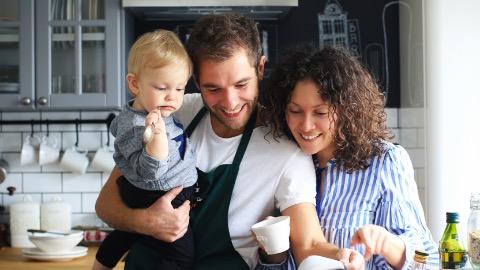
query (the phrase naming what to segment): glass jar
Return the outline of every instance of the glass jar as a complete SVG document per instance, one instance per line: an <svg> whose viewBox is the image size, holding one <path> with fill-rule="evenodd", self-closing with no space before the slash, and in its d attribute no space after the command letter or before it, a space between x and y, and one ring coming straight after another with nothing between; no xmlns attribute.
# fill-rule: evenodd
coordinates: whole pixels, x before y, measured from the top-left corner
<svg viewBox="0 0 480 270"><path fill-rule="evenodd" d="M476 269L480 269L480 193L471 193L470 206L471 211L468 220L467 230L468 236L468 252L470 260L471 266Z"/></svg>

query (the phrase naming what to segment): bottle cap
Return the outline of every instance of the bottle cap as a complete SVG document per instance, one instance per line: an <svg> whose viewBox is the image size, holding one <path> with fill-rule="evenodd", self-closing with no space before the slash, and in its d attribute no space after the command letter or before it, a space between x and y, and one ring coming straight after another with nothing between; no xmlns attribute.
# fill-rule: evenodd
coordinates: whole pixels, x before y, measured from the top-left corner
<svg viewBox="0 0 480 270"><path fill-rule="evenodd" d="M446 222L449 223L459 223L459 213L457 212L447 212L446 215Z"/></svg>
<svg viewBox="0 0 480 270"><path fill-rule="evenodd" d="M426 263L427 259L429 255L429 254L423 251L417 250L415 250L414 261L422 263Z"/></svg>
<svg viewBox="0 0 480 270"><path fill-rule="evenodd" d="M415 250L415 254L421 256L427 257L430 255L424 251L419 250Z"/></svg>

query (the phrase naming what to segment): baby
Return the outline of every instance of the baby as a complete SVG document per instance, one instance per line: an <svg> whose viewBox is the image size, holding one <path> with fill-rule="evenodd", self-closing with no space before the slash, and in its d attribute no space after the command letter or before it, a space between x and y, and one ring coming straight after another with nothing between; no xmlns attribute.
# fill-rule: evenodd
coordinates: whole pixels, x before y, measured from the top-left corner
<svg viewBox="0 0 480 270"><path fill-rule="evenodd" d="M192 72L192 64L182 44L173 32L162 30L158 30L143 35L134 43L129 53L127 81L130 92L134 99L127 103L111 125L111 130L115 140L115 148L114 159L123 175L117 182L122 199L126 205L132 208L146 208L171 189L178 186L184 186L183 190L172 202L173 207L178 207L186 200L192 200L197 176L194 153L189 141L184 134L183 126L174 119L172 115L182 104L185 87ZM172 243L167 243L151 237L116 230L109 234L98 250L93 269L112 269L135 241L140 240L154 246L158 251L159 261L157 269L189 269L193 267L194 252L192 232L190 228L183 237Z"/></svg>

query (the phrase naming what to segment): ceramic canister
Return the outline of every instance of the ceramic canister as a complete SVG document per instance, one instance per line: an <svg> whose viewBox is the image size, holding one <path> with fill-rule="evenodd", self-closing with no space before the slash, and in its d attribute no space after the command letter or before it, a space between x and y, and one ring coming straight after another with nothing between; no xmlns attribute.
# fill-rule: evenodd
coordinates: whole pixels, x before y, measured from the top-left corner
<svg viewBox="0 0 480 270"><path fill-rule="evenodd" d="M40 229L40 208L39 203L33 202L31 196L25 195L23 201L17 202L10 205L10 221L11 243L12 247L19 247L24 248L31 247L35 247L33 243L29 241L27 229Z"/></svg>
<svg viewBox="0 0 480 270"><path fill-rule="evenodd" d="M59 196L55 196L51 201L45 202L41 204L41 229L49 231L71 231L71 206L69 203L62 201Z"/></svg>

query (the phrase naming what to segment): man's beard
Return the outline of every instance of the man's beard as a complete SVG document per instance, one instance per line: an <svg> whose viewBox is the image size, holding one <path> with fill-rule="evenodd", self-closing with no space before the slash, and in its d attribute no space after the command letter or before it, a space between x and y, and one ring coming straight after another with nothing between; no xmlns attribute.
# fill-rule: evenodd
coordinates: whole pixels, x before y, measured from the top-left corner
<svg viewBox="0 0 480 270"><path fill-rule="evenodd" d="M241 112L243 112L243 110L249 110L248 112L248 116L239 123L236 121L233 123L224 117L223 116L220 111L222 110L220 109L216 109L218 110L213 109L206 105L205 100L204 103L205 107L206 107L210 114L210 116L216 119L216 121L226 128L231 130L234 131L242 131L245 127L253 112L254 112L258 105L258 95L254 100L247 102L242 105Z"/></svg>

